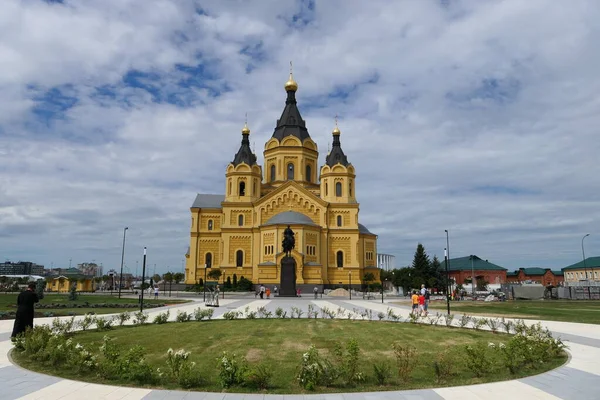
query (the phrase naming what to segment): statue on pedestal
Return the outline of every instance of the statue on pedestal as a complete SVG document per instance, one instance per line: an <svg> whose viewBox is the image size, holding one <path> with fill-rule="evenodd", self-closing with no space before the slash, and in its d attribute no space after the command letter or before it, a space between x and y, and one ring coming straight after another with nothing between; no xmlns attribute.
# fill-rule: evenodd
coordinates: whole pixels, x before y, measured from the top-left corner
<svg viewBox="0 0 600 400"><path fill-rule="evenodd" d="M295 240L294 236L295 234L291 228L290 229L290 225L288 225L283 234L284 238L282 242L282 248L288 258L291 254L291 252L295 247Z"/></svg>

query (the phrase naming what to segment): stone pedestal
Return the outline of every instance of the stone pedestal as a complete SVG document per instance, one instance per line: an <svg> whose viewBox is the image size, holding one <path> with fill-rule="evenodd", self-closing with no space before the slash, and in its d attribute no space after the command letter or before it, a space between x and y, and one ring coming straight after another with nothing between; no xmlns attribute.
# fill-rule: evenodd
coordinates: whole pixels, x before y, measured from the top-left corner
<svg viewBox="0 0 600 400"><path fill-rule="evenodd" d="M281 262L281 277L279 293L279 297L296 297L296 263L293 257L285 256Z"/></svg>

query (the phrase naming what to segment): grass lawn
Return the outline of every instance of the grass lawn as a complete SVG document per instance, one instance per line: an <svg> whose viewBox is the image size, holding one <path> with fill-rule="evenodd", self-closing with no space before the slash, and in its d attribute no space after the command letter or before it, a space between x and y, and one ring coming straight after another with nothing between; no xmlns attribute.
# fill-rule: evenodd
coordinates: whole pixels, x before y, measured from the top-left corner
<svg viewBox="0 0 600 400"><path fill-rule="evenodd" d="M68 294L45 294L44 298L40 302L40 304L65 304L70 306L99 304L103 303L116 304L139 304L137 298L128 298L122 297L120 300L117 296L103 295L79 295L77 301L68 301ZM43 316L43 314L49 312L56 316L77 315L81 315L91 311L97 314L103 314L116 313L124 311L135 311L135 309L129 308L98 308L84 307L80 308L69 307L65 308L36 308L36 316ZM0 294L0 312L16 312L16 302L18 293L10 293L6 294ZM173 298L164 297L158 300L144 298L144 304L174 304L188 302L184 300ZM10 318L14 319L14 316Z"/></svg>
<svg viewBox="0 0 600 400"><path fill-rule="evenodd" d="M512 379L548 370L557 367L566 361L566 355L520 375L510 375L508 371L494 361L493 366L483 378L477 378L465 365L464 346L468 344L496 342L506 342L510 336L482 331L399 323L339 320L275 319L171 323L160 325L150 324L139 327L128 326L105 332L90 331L75 333L73 341L99 349L103 336L108 335L125 350L140 344L147 350L146 356L149 364L164 371L167 349L184 349L191 352L190 360L196 362L207 383L197 390L222 392L217 380L218 373L217 360L225 350L245 356L250 364L265 363L273 373L272 387L267 393L303 393L295 378L304 352L314 343L322 356L331 355L336 341L356 338L360 347L360 369L367 377L366 382L357 387L341 387L317 388L316 392L333 392L395 390L472 384ZM83 376L77 370L42 366L37 362L31 362L22 353L12 352L15 361L26 368L67 378L92 382L128 385L128 382L103 380L93 372ZM395 360L391 345L395 340L417 348L417 362L409 382L400 383L395 370ZM433 364L437 356L446 350L450 350L454 374L445 382L436 382ZM383 387L378 386L373 376L373 363L386 361L392 368L392 377L390 383ZM229 392L254 392L248 387L232 387ZM498 360L498 354L487 348L490 357ZM163 388L176 389L175 385L165 384Z"/></svg>
<svg viewBox="0 0 600 400"><path fill-rule="evenodd" d="M495 316L501 316L526 319L535 319L583 323L600 324L600 301L572 300L544 300L540 301L530 300L521 300L517 301L495 302L468 301L451 302L451 311L470 314L477 314ZM436 309L446 309L446 302L432 302L428 307Z"/></svg>

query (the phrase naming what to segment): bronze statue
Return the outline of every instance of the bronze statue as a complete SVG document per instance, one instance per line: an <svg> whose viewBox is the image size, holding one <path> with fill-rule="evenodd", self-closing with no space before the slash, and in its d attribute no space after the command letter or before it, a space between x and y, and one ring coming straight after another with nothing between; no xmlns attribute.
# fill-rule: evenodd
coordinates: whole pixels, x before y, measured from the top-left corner
<svg viewBox="0 0 600 400"><path fill-rule="evenodd" d="M295 242L294 233L290 227L289 224L283 233L284 237L284 238L282 242L282 248L288 258L291 254L291 252L295 247Z"/></svg>

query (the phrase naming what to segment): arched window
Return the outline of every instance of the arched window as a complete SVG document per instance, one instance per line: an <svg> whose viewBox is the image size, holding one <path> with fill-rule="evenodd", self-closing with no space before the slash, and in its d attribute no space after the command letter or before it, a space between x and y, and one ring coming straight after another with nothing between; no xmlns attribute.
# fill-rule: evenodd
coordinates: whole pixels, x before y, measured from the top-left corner
<svg viewBox="0 0 600 400"><path fill-rule="evenodd" d="M325 183L325 196L328 196L328 185L329 184Z"/></svg>
<svg viewBox="0 0 600 400"><path fill-rule="evenodd" d="M211 231L213 230L213 220L211 219L209 220L208 221L208 230Z"/></svg>
<svg viewBox="0 0 600 400"><path fill-rule="evenodd" d="M352 196L352 183L350 180L349 187L349 196Z"/></svg>
<svg viewBox="0 0 600 400"><path fill-rule="evenodd" d="M232 184L230 179L228 186L228 195L231 195Z"/></svg>
<svg viewBox="0 0 600 400"><path fill-rule="evenodd" d="M342 217L343 216L339 215L337 217L337 226L340 227L342 226Z"/></svg>
<svg viewBox="0 0 600 400"><path fill-rule="evenodd" d="M294 180L294 165L293 163L289 163L287 167L287 179L290 180Z"/></svg>
<svg viewBox="0 0 600 400"><path fill-rule="evenodd" d="M255 179L253 185L253 190L252 195L256 196L257 192L257 182Z"/></svg>
<svg viewBox="0 0 600 400"><path fill-rule="evenodd" d="M335 186L336 196L337 197L341 197L342 195L342 186L341 182L336 182Z"/></svg>
<svg viewBox="0 0 600 400"><path fill-rule="evenodd" d="M306 175L305 179L307 182L311 182L311 178L312 174L311 167L310 165L306 165Z"/></svg>
<svg viewBox="0 0 600 400"><path fill-rule="evenodd" d="M238 226L243 226L244 224L244 217L241 213L238 217Z"/></svg>
<svg viewBox="0 0 600 400"><path fill-rule="evenodd" d="M339 250L338 252L337 250L336 256L337 262L337 266L338 268L342 268L343 266L343 251Z"/></svg>
<svg viewBox="0 0 600 400"><path fill-rule="evenodd" d="M275 173L275 166L274 164L270 166L270 181L273 182L274 182L276 178Z"/></svg>
<svg viewBox="0 0 600 400"><path fill-rule="evenodd" d="M243 261L244 255L242 250L237 250L236 255L236 267L242 267L243 265Z"/></svg>
<svg viewBox="0 0 600 400"><path fill-rule="evenodd" d="M207 268L212 268L212 253L208 252L210 253L206 253L205 258L206 269Z"/></svg>
<svg viewBox="0 0 600 400"><path fill-rule="evenodd" d="M245 196L246 186L244 181L241 181L239 184L239 196Z"/></svg>

